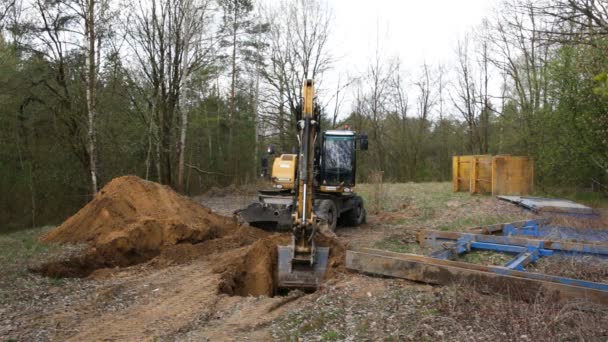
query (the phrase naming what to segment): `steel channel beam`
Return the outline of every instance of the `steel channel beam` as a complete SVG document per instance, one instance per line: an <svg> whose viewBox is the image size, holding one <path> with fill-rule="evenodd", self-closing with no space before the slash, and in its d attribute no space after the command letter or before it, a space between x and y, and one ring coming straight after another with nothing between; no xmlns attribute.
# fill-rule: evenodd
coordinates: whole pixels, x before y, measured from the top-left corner
<svg viewBox="0 0 608 342"><path fill-rule="evenodd" d="M510 223L499 224L484 226L472 227L467 230L472 233L485 234L491 234L504 231L507 228L515 229L534 226L542 226L547 224L551 221L548 219L537 219L531 220L518 221Z"/></svg>
<svg viewBox="0 0 608 342"><path fill-rule="evenodd" d="M358 271L363 273L400 278L433 284L446 285L456 283L468 284L485 290L489 289L495 292L514 295L527 300L533 300L540 292L547 295L556 294L558 299L562 301L577 299L584 299L597 303L608 304L608 284L603 284L567 278L528 272L522 272L503 267L478 265L454 261L437 259L429 257L370 249L363 249L359 250L348 250L346 254L346 267L351 270Z"/></svg>
<svg viewBox="0 0 608 342"><path fill-rule="evenodd" d="M516 256L514 259L506 263L504 267L511 269L514 269L520 271L524 271L525 266L526 266L530 263L535 261L538 257L538 252L536 251L533 252L529 251L524 251Z"/></svg>
<svg viewBox="0 0 608 342"><path fill-rule="evenodd" d="M418 234L419 243L424 246L429 245L433 246L440 242L446 242L453 241L465 238L471 241L487 243L509 245L527 247L533 247L560 252L577 253L583 253L603 255L608 255L608 244L604 243L595 243L591 242L585 243L579 242L547 240L508 236L501 236L455 232L448 232L432 230L421 230Z"/></svg>

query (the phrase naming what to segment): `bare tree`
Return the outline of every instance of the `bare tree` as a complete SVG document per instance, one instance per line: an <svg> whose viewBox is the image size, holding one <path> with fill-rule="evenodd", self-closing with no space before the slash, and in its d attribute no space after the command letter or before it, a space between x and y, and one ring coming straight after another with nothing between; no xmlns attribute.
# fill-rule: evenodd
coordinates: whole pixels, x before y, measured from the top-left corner
<svg viewBox="0 0 608 342"><path fill-rule="evenodd" d="M149 101L150 114L148 118L150 130L154 130L157 177L162 183L174 185L183 191L186 137L188 121L188 110L181 101L183 88L191 74L207 66L209 54L213 47L208 36L208 25L211 0L153 0L149 6L141 2L132 11L127 28L131 50L138 65L134 75L140 69L143 78L150 88ZM178 165L177 182L173 175L173 154L177 154ZM176 145L174 141L175 123L179 122L179 137Z"/></svg>
<svg viewBox="0 0 608 342"><path fill-rule="evenodd" d="M468 146L469 152L474 152L477 146L479 149L480 143L478 127L478 120L480 111L478 105L478 98L477 87L474 77L474 71L470 59L470 41L467 35L465 38L458 41L457 52L457 60L456 78L453 91L450 95L453 105L467 124Z"/></svg>
<svg viewBox="0 0 608 342"><path fill-rule="evenodd" d="M228 143L228 148L232 155L230 159L234 173L237 174L239 170L239 163L241 158L239 149L234 149L235 129L237 110L236 106L237 88L237 84L242 67L241 52L246 39L245 35L247 35L252 24L250 17L253 9L253 3L249 0L221 0L219 3L223 10L220 34L222 36L221 45L229 50L229 66L230 82L228 126L229 130Z"/></svg>
<svg viewBox="0 0 608 342"><path fill-rule="evenodd" d="M98 39L96 29L98 23L98 19L96 15L96 0L84 0L80 5L82 16L83 14L85 25L85 34L87 46L86 53L86 64L87 68L86 75L86 96L87 100L88 134L89 164L91 179L92 191L94 195L98 190L97 150L97 137L96 128L97 106L97 88L98 62L99 64L98 51L99 47L97 43Z"/></svg>
<svg viewBox="0 0 608 342"><path fill-rule="evenodd" d="M20 28L12 28L13 32L23 31L27 31L30 37L25 48L40 54L53 63L55 67L55 79L41 81L51 93L55 95L59 102L58 115L69 128L69 137L80 160L85 165L90 177L92 194L96 194L98 187L97 134L96 130L97 112L97 79L100 69L101 43L105 39L111 16L109 12L109 0L73 0L57 2L47 2L36 0L26 10L30 22L22 22ZM86 64L82 76L84 80L86 97L85 108L81 108L71 89L68 63L73 55L83 56ZM14 1L12 6L15 11L25 11L21 3L16 8ZM81 116L86 112L86 119ZM83 146L84 153L80 153Z"/></svg>
<svg viewBox="0 0 608 342"><path fill-rule="evenodd" d="M265 20L269 23L269 29L267 37L268 51L268 65L262 72L264 83L262 91L266 94L261 104L265 115L273 130L278 135L282 148L286 149L295 142L295 136L287 132L294 119L291 113L295 113L300 100L300 93L304 80L311 78L316 80L317 89L322 90L322 75L331 66L332 60L327 47L330 31L330 23L332 15L325 0L296 0L294 1L283 1L277 6L266 8Z"/></svg>
<svg viewBox="0 0 608 342"><path fill-rule="evenodd" d="M425 143L425 133L430 125L429 120L430 115L436 103L436 96L430 84L434 81L432 78L430 68L425 62L422 67L422 72L420 78L415 83L418 93L416 104L417 106L418 116L415 130L410 143L412 147L411 159L412 167L412 172L417 172L421 157L421 150ZM412 173L409 179L415 179L416 175Z"/></svg>
<svg viewBox="0 0 608 342"><path fill-rule="evenodd" d="M491 40L491 52L490 59L493 65L506 74L510 80L512 91L506 94L517 106L522 118L521 130L527 133L523 135L523 144L528 150L533 143L526 138L532 136L535 129L533 119L540 110L548 105L547 76L548 61L551 48L543 34L550 30L550 24L543 20L533 2L529 0L510 0L503 3L503 7L492 28L495 39Z"/></svg>
<svg viewBox="0 0 608 342"><path fill-rule="evenodd" d="M521 6L524 10L532 6L538 13L547 17L552 21L551 25L545 30L540 32L546 35L552 40L562 42L593 43L594 38L605 37L608 33L608 2L601 0L543 0L535 1L534 4L525 4Z"/></svg>
<svg viewBox="0 0 608 342"><path fill-rule="evenodd" d="M410 109L408 95L408 86L406 79L402 73L400 61L397 61L394 74L391 78L391 102L393 109L391 110L394 114L389 114L389 119L392 118L395 123L392 128L396 129L397 134L393 134L392 141L393 145L396 146L393 159L398 166L397 175L400 179L408 179L412 174L410 162L410 148L408 145L411 140L411 135L409 111Z"/></svg>
<svg viewBox="0 0 608 342"><path fill-rule="evenodd" d="M385 170L387 159L386 160L387 152L385 148L383 132L386 118L390 110L390 99L393 90L391 86L392 79L398 69L398 62L393 59L386 60L382 53L379 40L377 39L376 44L375 53L368 67L366 75L361 79L364 85L363 92L363 105L361 113L368 118L371 130L370 137L373 153L372 159L375 170L380 171Z"/></svg>

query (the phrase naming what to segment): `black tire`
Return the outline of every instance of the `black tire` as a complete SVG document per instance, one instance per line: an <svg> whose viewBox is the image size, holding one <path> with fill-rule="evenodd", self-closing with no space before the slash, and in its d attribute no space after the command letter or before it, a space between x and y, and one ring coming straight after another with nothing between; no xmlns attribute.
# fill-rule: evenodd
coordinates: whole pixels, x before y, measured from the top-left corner
<svg viewBox="0 0 608 342"><path fill-rule="evenodd" d="M318 217L326 222L331 230L335 230L337 224L338 216L337 208L335 203L331 200L321 200L318 206L316 213Z"/></svg>
<svg viewBox="0 0 608 342"><path fill-rule="evenodd" d="M361 197L357 196L353 200L353 208L344 213L344 224L348 226L358 226L366 222L366 213L363 201Z"/></svg>

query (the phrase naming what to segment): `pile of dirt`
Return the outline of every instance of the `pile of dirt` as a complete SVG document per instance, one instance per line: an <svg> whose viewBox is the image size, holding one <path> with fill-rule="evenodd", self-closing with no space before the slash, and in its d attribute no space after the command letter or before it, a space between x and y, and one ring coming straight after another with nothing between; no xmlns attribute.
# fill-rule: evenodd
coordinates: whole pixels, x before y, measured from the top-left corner
<svg viewBox="0 0 608 342"><path fill-rule="evenodd" d="M65 260L53 261L32 270L38 273L53 277L79 277L108 275L107 269L144 263L151 267L163 267L190 262L201 258L210 261L214 266L214 272L221 275L222 282L218 291L231 295L271 295L275 294L276 246L290 243L290 234L269 233L246 225L239 225L235 219L219 215L184 196L178 194L168 187L133 176L126 176L112 180L98 193L92 201L58 227L41 238L43 242L88 244L88 248L78 255ZM328 277L343 267L345 248L335 239L319 236L318 245L332 247Z"/></svg>
<svg viewBox="0 0 608 342"><path fill-rule="evenodd" d="M153 249L166 245L172 245L185 241L202 239L206 236L223 235L235 229L237 224L229 218L215 214L210 210L177 193L167 186L141 179L135 176L125 176L114 179L101 190L92 201L54 230L42 237L42 241L49 242L91 243L99 246L114 243L117 248L134 249Z"/></svg>
<svg viewBox="0 0 608 342"><path fill-rule="evenodd" d="M219 215L191 200L174 192L171 188L133 176L123 176L111 181L85 206L61 225L41 238L43 242L88 244L90 247L83 254L71 259L47 264L40 269L41 273L52 276L86 276L96 269L106 267L127 266L144 262L158 256L165 250L182 244L190 246L234 234L241 228L234 219ZM188 255L173 255L175 262L188 261L179 259L193 259ZM212 253L214 245L207 245L203 253ZM255 235L256 231L251 231L243 237ZM247 243L247 239L243 238L239 244Z"/></svg>

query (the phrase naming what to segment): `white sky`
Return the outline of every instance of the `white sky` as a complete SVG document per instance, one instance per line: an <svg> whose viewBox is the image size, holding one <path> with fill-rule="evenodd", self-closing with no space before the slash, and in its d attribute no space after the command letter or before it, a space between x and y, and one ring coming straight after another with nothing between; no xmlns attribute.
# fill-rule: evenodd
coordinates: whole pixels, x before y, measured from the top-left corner
<svg viewBox="0 0 608 342"><path fill-rule="evenodd" d="M339 73L343 82L347 75L363 74L375 52L376 42L378 36L384 57L398 56L406 73L417 75L419 68L425 61L431 65L443 64L451 65L455 59L456 41L480 24L484 17L489 17L498 0L391 0L327 0L333 11L334 21L331 34L331 53L337 60L330 74L323 79L324 89L335 87ZM342 118L352 107L347 96L340 110ZM328 98L327 94L321 94L321 103L327 103ZM333 111L333 104L329 104L327 108L329 112Z"/></svg>

